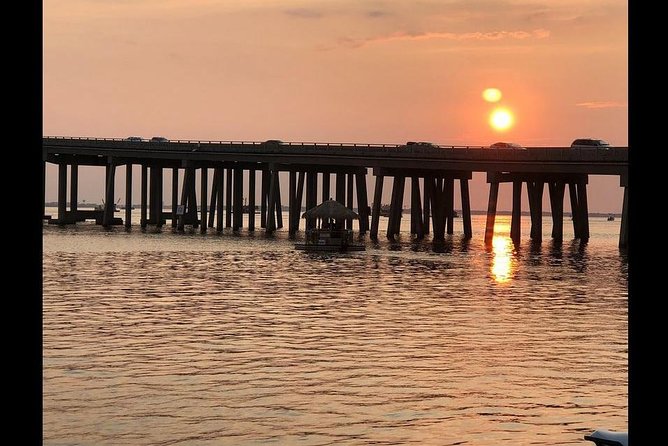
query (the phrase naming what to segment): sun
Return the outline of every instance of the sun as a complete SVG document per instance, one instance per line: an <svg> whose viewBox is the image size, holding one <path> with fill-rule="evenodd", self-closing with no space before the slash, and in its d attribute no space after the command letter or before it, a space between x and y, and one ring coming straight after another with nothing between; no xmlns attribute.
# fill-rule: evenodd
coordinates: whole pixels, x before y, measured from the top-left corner
<svg viewBox="0 0 668 446"><path fill-rule="evenodd" d="M485 101L495 103L493 102L497 102L501 99L502 95L502 94L500 90L496 88L488 88L483 91L482 96Z"/></svg>
<svg viewBox="0 0 668 446"><path fill-rule="evenodd" d="M491 114L489 120L490 126L494 129L498 131L504 131L510 129L514 123L514 117L511 111L505 108L496 108Z"/></svg>

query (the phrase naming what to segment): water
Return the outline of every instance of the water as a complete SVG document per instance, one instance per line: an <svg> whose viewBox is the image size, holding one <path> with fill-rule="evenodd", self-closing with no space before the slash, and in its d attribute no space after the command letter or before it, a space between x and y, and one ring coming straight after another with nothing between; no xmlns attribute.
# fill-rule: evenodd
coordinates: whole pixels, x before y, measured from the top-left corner
<svg viewBox="0 0 668 446"><path fill-rule="evenodd" d="M483 247L484 216L473 216L474 239L467 243L461 240L461 221L456 221L455 234L436 253L429 242L412 243L408 236L409 222L405 215L401 243L367 242L367 252L331 255L298 253L284 231L272 238L257 234L172 233L169 226L162 231L118 228L108 231L89 223L66 228L44 225L43 363L44 445L365 445L369 444L470 445L586 445L583 435L597 428L627 430L627 263L617 248L619 221L591 220L591 241L585 247L571 241L572 225L565 225L565 242L558 248L549 240L549 218L545 223L543 244L533 248L526 237L514 252L508 238L508 217L498 217L493 250ZM529 236L529 217L523 218L523 237Z"/></svg>

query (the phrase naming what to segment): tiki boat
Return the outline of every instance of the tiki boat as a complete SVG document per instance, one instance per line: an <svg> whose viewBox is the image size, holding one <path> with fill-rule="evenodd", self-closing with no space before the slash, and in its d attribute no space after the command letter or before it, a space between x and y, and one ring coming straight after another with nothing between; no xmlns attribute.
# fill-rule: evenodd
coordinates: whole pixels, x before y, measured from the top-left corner
<svg viewBox="0 0 668 446"><path fill-rule="evenodd" d="M304 242L295 244L295 249L314 252L349 251L364 251L366 245L354 242L353 233L352 229L345 229L345 224L346 220L359 218L358 214L335 200L327 200L319 205L306 211L302 216L307 222L315 220L315 227L306 230Z"/></svg>

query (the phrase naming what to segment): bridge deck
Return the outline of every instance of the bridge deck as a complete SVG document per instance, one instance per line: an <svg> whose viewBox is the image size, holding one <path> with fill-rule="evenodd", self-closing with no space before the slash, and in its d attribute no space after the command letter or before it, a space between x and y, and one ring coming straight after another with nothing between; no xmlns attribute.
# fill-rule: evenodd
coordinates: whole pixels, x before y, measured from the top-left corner
<svg viewBox="0 0 668 446"><path fill-rule="evenodd" d="M529 147L525 150L493 149L477 146L437 146L384 144L273 142L220 141L172 141L168 142L128 141L122 139L97 138L43 137L44 160L57 162L57 156L76 156L80 165L106 165L108 157L117 158L119 163L139 163L159 160L194 161L201 163L232 162L267 163L307 166L335 166L474 171L575 173L609 175L626 175L628 168L628 147L612 147L608 149L572 149L568 147Z"/></svg>

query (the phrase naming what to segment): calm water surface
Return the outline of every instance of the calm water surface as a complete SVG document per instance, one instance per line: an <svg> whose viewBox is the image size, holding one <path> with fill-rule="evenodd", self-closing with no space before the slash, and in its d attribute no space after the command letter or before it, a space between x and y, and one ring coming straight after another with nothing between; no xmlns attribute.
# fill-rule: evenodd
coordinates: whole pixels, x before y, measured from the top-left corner
<svg viewBox="0 0 668 446"><path fill-rule="evenodd" d="M555 247L548 236L539 247L525 238L516 250L508 240L508 217L498 218L494 248L483 247L484 216L473 216L474 239L467 243L461 240L461 222L456 222L455 235L436 251L429 242L413 243L408 236L409 221L404 217L401 243L367 242L367 252L330 255L298 253L284 231L269 239L263 233L183 234L118 228L109 231L89 223L66 228L44 225L43 360L44 445L348 445L588 445L581 437L595 428L627 430L627 263L616 247L620 221L591 220L592 240L584 247L570 240L573 229L565 225L565 243ZM528 216L522 234L528 237Z"/></svg>

